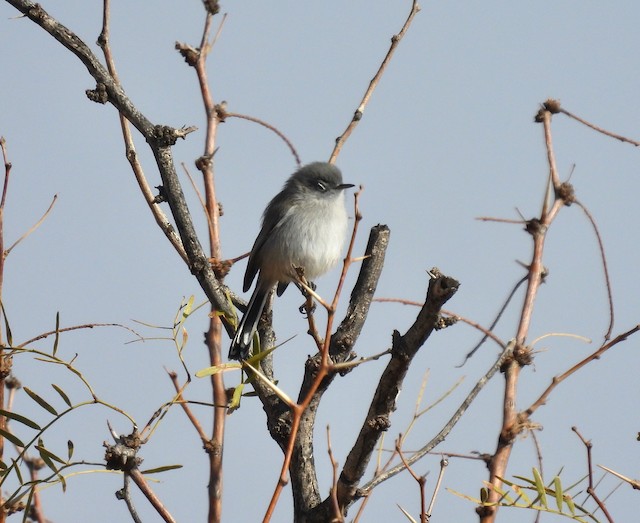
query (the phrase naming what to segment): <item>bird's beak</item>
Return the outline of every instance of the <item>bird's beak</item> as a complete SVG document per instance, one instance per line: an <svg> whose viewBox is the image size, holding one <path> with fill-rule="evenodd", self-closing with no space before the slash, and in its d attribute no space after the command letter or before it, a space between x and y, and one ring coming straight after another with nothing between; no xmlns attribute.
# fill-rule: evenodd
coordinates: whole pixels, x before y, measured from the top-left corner
<svg viewBox="0 0 640 523"><path fill-rule="evenodd" d="M354 187L356 185L352 184L341 184L337 186L338 191L339 190L342 190Z"/></svg>

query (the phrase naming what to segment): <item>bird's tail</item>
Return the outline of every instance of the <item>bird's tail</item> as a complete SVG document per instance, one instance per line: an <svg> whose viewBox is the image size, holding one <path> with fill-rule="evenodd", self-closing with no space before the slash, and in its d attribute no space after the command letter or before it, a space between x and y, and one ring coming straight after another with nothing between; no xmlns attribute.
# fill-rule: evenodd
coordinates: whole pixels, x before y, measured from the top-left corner
<svg viewBox="0 0 640 523"><path fill-rule="evenodd" d="M231 344L228 356L229 359L241 361L245 359L249 356L253 337L256 331L259 320L263 311L270 288L265 288L258 282L248 304L247 309L240 322Z"/></svg>

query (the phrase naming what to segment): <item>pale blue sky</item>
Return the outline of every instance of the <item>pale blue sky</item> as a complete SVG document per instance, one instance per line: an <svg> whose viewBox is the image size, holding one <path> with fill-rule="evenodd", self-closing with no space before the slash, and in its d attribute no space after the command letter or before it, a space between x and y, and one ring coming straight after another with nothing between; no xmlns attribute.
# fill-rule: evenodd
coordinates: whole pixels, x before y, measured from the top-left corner
<svg viewBox="0 0 640 523"><path fill-rule="evenodd" d="M391 227L391 241L378 296L422 300L427 284L426 270L434 266L461 281L460 291L446 307L487 326L523 270L514 260L529 261L531 240L520 226L475 221L477 216L530 217L538 214L548 170L540 125L532 123L540 102L557 97L567 109L613 131L640 140L640 70L638 66L640 3L630 2L425 2L338 161L347 182L364 185L359 253L373 224L386 223ZM5 218L7 245L34 223L57 193L58 201L46 224L11 253L6 266L3 298L16 342L53 328L57 310L63 326L93 322L170 324L183 296L204 294L152 221L125 160L115 109L88 102L83 92L95 86L81 63L39 28L0 1L0 134L6 137L13 170ZM215 101L227 100L229 110L258 117L278 127L294 142L304 162L327 158L409 10L410 1L252 2L221 3L228 17L208 64ZM633 337L559 387L532 419L545 427L538 435L548 478L564 466L563 483L570 484L586 474L585 451L570 429L574 424L594 443L594 461L637 477L638 452L633 401L639 394L640 341ZM529 340L550 332L570 332L593 339L591 346L570 338L548 338L538 344L535 364L523 371L519 407L526 407L559 374L597 348L607 327L608 311L596 239L579 207L564 208L549 234L545 262L550 274L540 293ZM639 181L637 148L594 133L567 118L555 117L553 131L559 171L565 179L575 166L571 182L599 224L607 252L616 309L616 334L639 323L637 267L640 255L637 239ZM112 4L112 45L122 84L133 101L155 124L203 126L204 119L195 76L173 49L176 40L198 45L204 18L200 2L129 2ZM225 213L221 223L224 256L234 257L249 249L258 230L260 211L295 167L292 156L276 136L247 121L229 120L219 128L216 176ZM60 340L60 354L76 360L101 396L131 412L141 426L173 392L163 367L180 370L172 344L158 341L124 345L133 338L123 330L103 329L69 334ZM496 357L496 346L487 343L463 369L455 368L480 335L462 324L433 336L419 354L405 385L387 442L406 428L424 372L431 369L425 402L435 401L464 375L465 383L416 426L408 444L413 449L433 436ZM266 433L263 411L251 397L229 420L226 452L225 521L256 521L265 512L282 456ZM155 489L178 521L203 521L206 513L206 465L200 442L180 410L173 409L143 451L146 467L183 463L184 469L164 474ZM319 413L317 461L324 494L330 486L330 469L324 451L324 428L330 423L335 457L342 464L362 422L382 361L335 381ZM71 479L64 498L56 486L43 494L46 516L53 521L128 521L125 506L114 498L121 477L100 474ZM498 375L439 449L451 452L493 452L499 430L502 381ZM125 420L98 408L88 408L62 421L44 440L62 454L68 438L75 440L77 457L101 461L108 417L120 433L130 431ZM278 338L299 337L275 355L281 386L295 396L310 343L297 308L301 298L291 289L275 308ZM375 491L362 521L404 521L396 502L418 517L418 488L407 475L391 480ZM376 304L356 349L363 357L387 349L393 328L404 332L418 311L398 305ZM46 2L41 4L94 48L101 24L101 1ZM65 373L22 356L14 361L18 378L53 401L51 381L66 386L76 401L82 396ZM452 459L444 486L475 496L487 474L482 463ZM443 491L432 516L437 521L476 521L472 504ZM207 365L200 334L207 326L204 310L188 323L191 340L184 357L193 372ZM637 495L624 485L607 502L617 521L629 521L636 515ZM517 443L508 474L529 476L536 461L531 437ZM204 147L202 129L175 147L175 159L191 168ZM504 340L513 337L522 295L517 297L496 331ZM415 470L429 474L428 493L433 487L440 457L422 459ZM151 185L160 184L142 140L136 140ZM22 394L14 404L44 423L48 418ZM196 379L187 392L191 399L209 399L207 384ZM185 188L201 233L206 229L196 199L185 178ZM290 521L290 494L286 490L274 521ZM239 292L245 264L238 264L226 282ZM330 295L337 278L335 271L318 282L321 294ZM531 521L534 515L503 511L501 521ZM135 496L144 520L155 521L143 498ZM605 496L617 483L608 477L598 491ZM206 408L196 411L209 424ZM156 332L135 326L149 337Z"/></svg>

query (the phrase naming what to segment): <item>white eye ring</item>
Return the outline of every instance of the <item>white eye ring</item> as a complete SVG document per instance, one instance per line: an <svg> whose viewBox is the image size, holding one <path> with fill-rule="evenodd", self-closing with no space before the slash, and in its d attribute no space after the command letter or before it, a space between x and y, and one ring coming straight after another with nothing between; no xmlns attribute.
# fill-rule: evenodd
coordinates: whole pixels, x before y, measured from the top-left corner
<svg viewBox="0 0 640 523"><path fill-rule="evenodd" d="M317 188L322 192L325 192L327 189L326 185L321 181L317 181L316 184Z"/></svg>

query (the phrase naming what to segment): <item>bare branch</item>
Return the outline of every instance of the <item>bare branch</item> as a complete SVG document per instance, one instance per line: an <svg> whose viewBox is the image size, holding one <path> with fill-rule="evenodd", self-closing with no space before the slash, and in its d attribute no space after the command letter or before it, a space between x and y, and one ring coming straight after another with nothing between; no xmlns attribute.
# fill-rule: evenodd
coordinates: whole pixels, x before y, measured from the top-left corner
<svg viewBox="0 0 640 523"><path fill-rule="evenodd" d="M98 91L104 93L107 99L144 137L152 151L165 189L165 195L173 216L189 261L189 268L196 277L208 298L217 310L223 312L225 316L234 317L235 313L225 293L222 285L216 278L200 243L175 168L171 148L181 134L171 127L152 124L135 106L118 83L87 46L77 35L53 18L39 5L27 0L6 0L13 6L51 35L80 60L97 83Z"/></svg>
<svg viewBox="0 0 640 523"><path fill-rule="evenodd" d="M362 118L366 107L372 95L387 67L398 45L408 30L415 16L420 10L417 0L413 0L410 12L400 32L392 37L390 47L377 72L371 81L361 101L345 131L336 140L336 144L328 162L334 163L344 144Z"/></svg>
<svg viewBox="0 0 640 523"><path fill-rule="evenodd" d="M457 292L459 284L456 280L445 276L434 269L429 284L426 301L413 324L403 336L396 330L393 335L391 358L380 379L365 420L356 441L346 459L340 478L338 495L342 506L348 506L357 497L361 497L363 489L357 490L358 485L365 472L372 453L378 440L383 432L388 429L390 423L389 418L396 405L396 399L410 364L420 348L439 324L441 307ZM370 489L374 486L369 484Z"/></svg>

